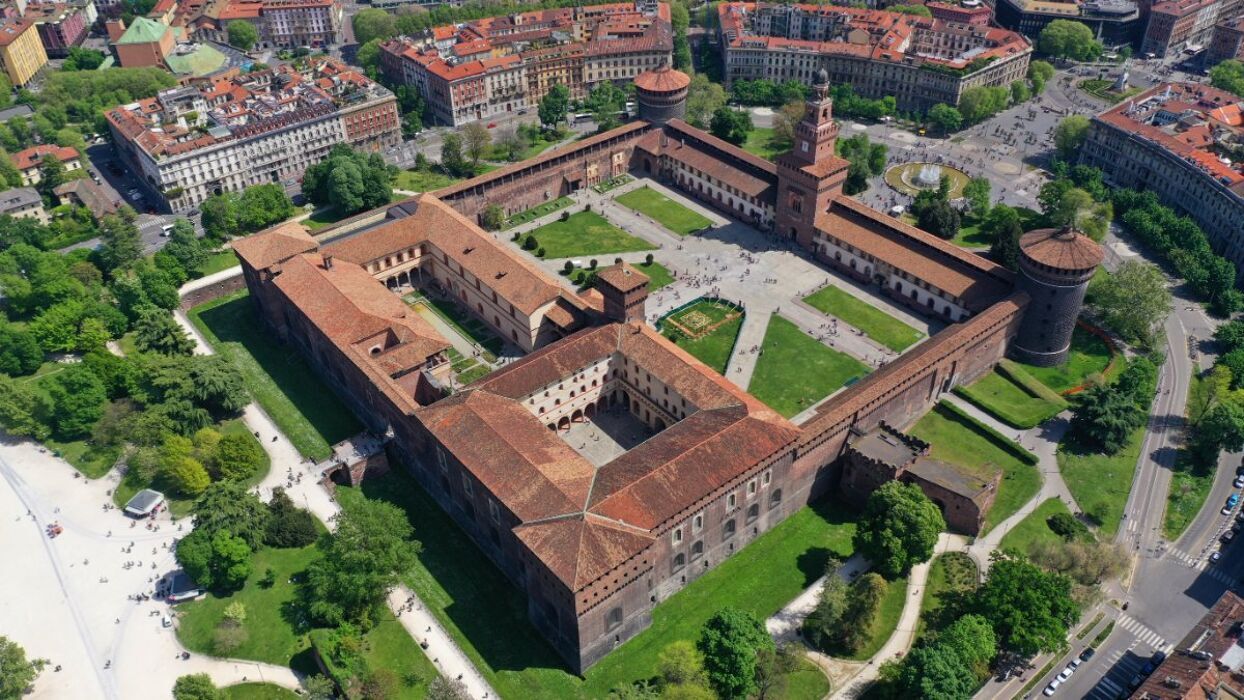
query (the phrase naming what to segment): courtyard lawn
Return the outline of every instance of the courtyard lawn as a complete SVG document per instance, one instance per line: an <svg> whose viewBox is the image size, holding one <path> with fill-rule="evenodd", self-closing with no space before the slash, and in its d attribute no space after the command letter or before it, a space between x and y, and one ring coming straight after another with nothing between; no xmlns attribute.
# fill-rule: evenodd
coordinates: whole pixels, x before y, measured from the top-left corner
<svg viewBox="0 0 1244 700"><path fill-rule="evenodd" d="M153 488L165 493L168 505L173 515L177 517L182 517L190 514L194 500L180 498L170 495L172 489L164 485L159 478L148 481L139 478L137 471L129 471L113 491L112 499L115 506L122 507L142 489ZM252 486L261 482L270 469L270 457L263 449L246 424L240 418L224 421L212 427L224 435L242 435L259 447L263 456L259 469L249 478L241 482L247 486Z"/></svg>
<svg viewBox="0 0 1244 700"><path fill-rule="evenodd" d="M268 683L243 683L238 685L227 686L221 689L221 700L296 700L301 696L283 687Z"/></svg>
<svg viewBox="0 0 1244 700"><path fill-rule="evenodd" d="M921 612L918 624L918 638L930 633L937 633L952 622L961 608L959 604L964 596L975 590L978 584L978 568L970 556L962 552L947 552L936 557L930 568L922 601Z"/></svg>
<svg viewBox="0 0 1244 700"><path fill-rule="evenodd" d="M924 334L875 307L837 287L830 285L803 299L803 301L825 314L833 316L858 329L875 341L888 348L897 352L901 352L920 340Z"/></svg>
<svg viewBox="0 0 1244 700"><path fill-rule="evenodd" d="M347 509L364 497L388 500L404 508L423 546L416 569L405 579L504 698L604 698L615 685L652 677L659 652L673 640L695 640L704 621L720 608L732 606L750 610L763 619L775 613L823 574L830 555L845 559L850 553L854 527L838 505L822 501L801 510L653 609L653 626L612 652L580 678L570 673L528 620L526 600L409 476L396 472L364 482L361 488L338 488L341 505Z"/></svg>
<svg viewBox="0 0 1244 700"><path fill-rule="evenodd" d="M468 312L456 302L427 296L417 293L406 297L407 303L422 304L470 342L484 348L484 359L489 362L493 362L503 349L503 340L499 337L483 322Z"/></svg>
<svg viewBox="0 0 1244 700"><path fill-rule="evenodd" d="M314 232L336 223L345 217L334 207L326 207L315 211L307 218L301 222L312 232Z"/></svg>
<svg viewBox="0 0 1244 700"><path fill-rule="evenodd" d="M445 188L462 180L463 179L430 170L404 170L398 172L392 185L396 189L418 192L427 192Z"/></svg>
<svg viewBox="0 0 1244 700"><path fill-rule="evenodd" d="M1047 520L1057 514L1071 514L1063 501L1058 498L1051 498L1044 501L1004 536L1000 543L1000 549L1014 549L1026 555L1030 553L1035 545L1063 542L1063 538L1048 527Z"/></svg>
<svg viewBox="0 0 1244 700"><path fill-rule="evenodd" d="M1215 474L1214 469L1202 474L1193 473L1185 467L1172 473L1163 525L1163 535L1169 542L1177 540L1203 507L1213 485Z"/></svg>
<svg viewBox="0 0 1244 700"><path fill-rule="evenodd" d="M664 194L647 186L645 186L617 196L615 201L655 220L669 230L680 235L687 235L711 227L713 222L708 218L668 197Z"/></svg>
<svg viewBox="0 0 1244 700"><path fill-rule="evenodd" d="M1100 531L1099 538L1105 540L1112 539L1117 531L1130 490L1145 431L1144 425L1133 432L1124 448L1114 455L1097 454L1082 449L1068 438L1060 445L1057 455L1060 471L1068 487L1080 508L1098 525Z"/></svg>
<svg viewBox="0 0 1244 700"><path fill-rule="evenodd" d="M790 151L793 144L776 138L774 128L755 127L748 133L747 138L741 148L766 160L771 160Z"/></svg>
<svg viewBox="0 0 1244 700"><path fill-rule="evenodd" d="M1092 375L1104 373L1110 364L1111 352L1105 341L1077 325L1073 333L1070 353L1066 362L1061 365L1053 367L1039 367L1021 363L1024 370L1057 392L1062 393L1081 385ZM1123 362L1121 357L1111 369L1108 376L1113 376L1122 370Z"/></svg>
<svg viewBox="0 0 1244 700"><path fill-rule="evenodd" d="M560 197L560 198L546 202L508 217L502 225L502 229L507 229L536 219L566 208L574 204L574 200L569 197Z"/></svg>
<svg viewBox="0 0 1244 700"><path fill-rule="evenodd" d="M582 211L569 216L567 220L551 222L531 232L537 242L537 247L545 250L545 258L563 258L649 250L657 247L643 239L633 236L612 224L598 213L591 211Z"/></svg>
<svg viewBox="0 0 1244 700"><path fill-rule="evenodd" d="M752 395L783 415L789 418L809 408L830 394L868 374L869 368L851 356L828 347L810 336L792 322L775 314L770 319L748 390Z"/></svg>
<svg viewBox="0 0 1244 700"><path fill-rule="evenodd" d="M240 370L253 397L303 455L318 461L331 455L331 445L361 431L361 425L296 351L279 344L257 316L246 292L242 291L200 305L190 310L188 317L218 353L230 359Z"/></svg>
<svg viewBox="0 0 1244 700"><path fill-rule="evenodd" d="M724 375L745 316L731 305L704 299L664 318L661 327L665 336L702 362ZM720 324L707 333L694 337L701 327L711 327L715 324Z"/></svg>
<svg viewBox="0 0 1244 700"><path fill-rule="evenodd" d="M1001 470L1002 477L994 504L986 516L982 535L1015 512L1040 490L1041 478L1037 468L1022 461L995 437L939 403L910 430L911 434L931 444L931 457L956 465L981 478L990 479L994 473Z"/></svg>
<svg viewBox="0 0 1244 700"><path fill-rule="evenodd" d="M1033 428L1066 408L1066 402L1060 399L1057 403L1044 397L1035 396L1006 374L995 369L971 385L956 388L955 393L1010 426L1021 429Z"/></svg>
<svg viewBox="0 0 1244 700"><path fill-rule="evenodd" d="M660 263L654 261L651 263L644 262L634 266L649 277L649 293L662 288L674 282L674 278L670 271Z"/></svg>

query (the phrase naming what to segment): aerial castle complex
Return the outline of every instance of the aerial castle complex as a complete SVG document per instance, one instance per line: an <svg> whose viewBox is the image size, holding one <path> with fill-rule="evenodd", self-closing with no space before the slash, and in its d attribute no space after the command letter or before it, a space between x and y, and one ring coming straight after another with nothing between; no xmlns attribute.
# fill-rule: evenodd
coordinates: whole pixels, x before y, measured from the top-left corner
<svg viewBox="0 0 1244 700"><path fill-rule="evenodd" d="M529 618L574 669L581 672L650 624L652 607L818 496L834 491L857 502L891 478L916 483L941 506L952 528L977 533L998 483L966 478L927 456L927 446L901 434L948 391L991 370L1023 327L1024 354L1056 359L1080 303L1075 282L1100 251L1075 232L1047 232L1029 239L1023 279L987 260L862 205L841 192L848 164L833 154L837 132L822 70L790 153L772 164L680 121L687 76L664 68L637 77L639 121L391 207L379 224L321 245L299 224L287 224L235 243L251 296L265 321L310 362L374 434L388 436L389 456L405 466L528 598ZM791 238L825 265L881 289L895 300L947 324L945 329L818 405L796 426L644 324L648 278L624 262L601 270L595 289L578 294L533 264L522 252L482 231L475 219L489 202L515 212L629 172L661 181L739 221ZM400 285L437 289L528 354L464 388L452 385L447 341L388 288ZM604 455L564 438L575 425L602 419L627 421L645 438Z"/></svg>

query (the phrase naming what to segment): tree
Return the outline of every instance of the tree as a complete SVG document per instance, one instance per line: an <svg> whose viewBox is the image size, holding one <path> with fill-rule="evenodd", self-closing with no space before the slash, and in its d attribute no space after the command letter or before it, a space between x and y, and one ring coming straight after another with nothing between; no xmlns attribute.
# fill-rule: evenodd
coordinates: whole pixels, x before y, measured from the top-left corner
<svg viewBox="0 0 1244 700"><path fill-rule="evenodd" d="M320 206L333 206L340 212L348 215L386 205L392 200L392 180L395 172L378 153L367 154L353 149L345 144L338 144L332 148L327 159L308 168L304 174L303 190L311 201Z"/></svg>
<svg viewBox="0 0 1244 700"><path fill-rule="evenodd" d="M870 638L870 633L883 600L888 590L889 584L881 575L875 572L870 572L858 578L850 588L847 605L840 623L838 645L852 653L859 651Z"/></svg>
<svg viewBox="0 0 1244 700"><path fill-rule="evenodd" d="M143 253L142 242L137 228L134 224L134 214L132 209L124 206L119 212L103 216L100 223L100 231L101 245L98 251L102 269L108 273L140 259Z"/></svg>
<svg viewBox="0 0 1244 700"><path fill-rule="evenodd" d="M794 645L790 643L784 643L772 648L759 648L756 653L757 657L755 673L756 681L756 690L755 697L759 700L782 695L788 682L789 676L798 666L799 654Z"/></svg>
<svg viewBox="0 0 1244 700"><path fill-rule="evenodd" d="M208 674L204 673L198 673L177 678L173 690L173 700L220 700L221 695Z"/></svg>
<svg viewBox="0 0 1244 700"><path fill-rule="evenodd" d="M489 203L480 214L480 221L482 227L491 231L499 230L504 224L506 218L504 210L499 205Z"/></svg>
<svg viewBox="0 0 1244 700"><path fill-rule="evenodd" d="M1152 345L1157 331L1171 309L1172 297L1161 269L1150 263L1135 260L1125 262L1112 274L1095 286L1091 295L1090 306L1105 325L1129 342L1147 347Z"/></svg>
<svg viewBox="0 0 1244 700"><path fill-rule="evenodd" d="M774 116L773 123L774 134L772 140L785 144L793 144L796 127L804 117L806 109L804 103L800 101L792 101L783 105Z"/></svg>
<svg viewBox="0 0 1244 700"><path fill-rule="evenodd" d="M953 649L961 661L974 671L977 676L983 676L988 670L989 663L997 655L997 638L988 620L978 614L969 614L961 616L937 635L937 644Z"/></svg>
<svg viewBox="0 0 1244 700"><path fill-rule="evenodd" d="M1020 250L1019 240L1023 233L1022 227L1017 210L1005 205L999 205L992 208L980 228L993 237L990 252L990 257L1011 270L1017 270Z"/></svg>
<svg viewBox="0 0 1244 700"><path fill-rule="evenodd" d="M828 649L838 640L841 629L841 621L848 605L850 588L847 582L837 572L842 563L836 559L831 558L826 567L826 578L818 598L816 606L803 622L803 635L813 647L823 650Z"/></svg>
<svg viewBox="0 0 1244 700"><path fill-rule="evenodd" d="M708 681L704 668L704 659L693 643L686 640L679 640L668 645L659 653L657 665L657 674L663 686L692 685L703 685Z"/></svg>
<svg viewBox="0 0 1244 700"><path fill-rule="evenodd" d="M1082 445L1107 454L1115 454L1125 446L1132 431L1143 424L1144 414L1137 406L1133 398L1113 385L1101 385L1080 393L1070 424L1070 429Z"/></svg>
<svg viewBox="0 0 1244 700"><path fill-rule="evenodd" d="M194 503L194 531L212 535L222 531L241 538L250 548L256 548L265 540L269 522L269 510L253 492L237 482L225 481L212 484Z"/></svg>
<svg viewBox="0 0 1244 700"><path fill-rule="evenodd" d="M988 214L990 206L991 182L987 178L978 177L970 179L963 189L963 195L968 201L973 214L981 218Z"/></svg>
<svg viewBox="0 0 1244 700"><path fill-rule="evenodd" d="M275 182L246 188L236 199L238 225L243 231L250 232L258 231L286 220L294 214L295 207L282 186ZM380 157L374 153L368 160L373 164ZM330 156L334 155L332 150Z"/></svg>
<svg viewBox="0 0 1244 700"><path fill-rule="evenodd" d="M1237 452L1244 448L1244 406L1234 400L1221 403L1208 411L1192 436L1191 445L1192 450L1198 459L1205 463L1216 464L1219 451Z"/></svg>
<svg viewBox="0 0 1244 700"><path fill-rule="evenodd" d="M1054 67L1048 62L1039 60L1030 61L1029 67L1028 76L1033 86L1033 92L1039 95L1043 92L1045 86L1054 75L1055 71Z"/></svg>
<svg viewBox="0 0 1244 700"><path fill-rule="evenodd" d="M892 577L904 576L913 565L929 560L942 530L947 526L939 508L915 485L891 480L877 489L868 498L854 537L854 547L867 558L881 574Z"/></svg>
<svg viewBox="0 0 1244 700"><path fill-rule="evenodd" d="M319 537L315 518L309 511L297 508L282 487L273 488L272 497L268 504L269 517L264 542L270 546L284 548L302 547L312 544Z"/></svg>
<svg viewBox="0 0 1244 700"><path fill-rule="evenodd" d="M559 84L553 86L540 101L538 105L538 116L541 123L547 127L554 127L565 119L570 103L570 92L566 86Z"/></svg>
<svg viewBox="0 0 1244 700"><path fill-rule="evenodd" d="M985 583L978 589L972 600L974 611L990 622L1001 648L1025 657L1059 648L1066 638L1068 628L1079 618L1079 610L1071 595L1071 581L1064 575L1045 571L1024 559L1004 554L995 554Z"/></svg>
<svg viewBox="0 0 1244 700"><path fill-rule="evenodd" d="M458 133L448 133L443 136L441 151L441 164L449 174L456 176L468 176L474 174L474 168L467 162L463 152L463 139Z"/></svg>
<svg viewBox="0 0 1244 700"><path fill-rule="evenodd" d="M482 124L476 121L465 125L461 131L467 155L471 158L472 166L478 166L480 160L487 151L492 141L490 131Z"/></svg>
<svg viewBox="0 0 1244 700"><path fill-rule="evenodd" d="M103 52L91 49L86 49L79 47L69 47L68 52L68 57L62 65L62 70L69 71L81 70L86 71L97 69L103 62L106 56ZM6 93L12 88L7 85Z"/></svg>
<svg viewBox="0 0 1244 700"><path fill-rule="evenodd" d="M192 354L195 345L183 328L179 325L167 311L153 306L146 306L139 313L139 319L134 323L135 345L139 350L147 352L156 352L161 354L186 356Z"/></svg>
<svg viewBox="0 0 1244 700"><path fill-rule="evenodd" d="M51 400L42 393L37 391L27 382L19 382L0 372L0 425L11 435L18 437L31 437L36 440L45 440L51 433L53 407Z"/></svg>
<svg viewBox="0 0 1244 700"><path fill-rule="evenodd" d="M206 490L211 482L210 476L200 461L188 456L182 456L168 461L162 466L161 473L163 479L179 494L192 497L197 496Z"/></svg>
<svg viewBox="0 0 1244 700"><path fill-rule="evenodd" d="M932 192L924 191L919 194L912 206L912 212L916 215L918 227L949 241L957 235L961 225L961 218L958 212L946 200L935 197L926 197Z"/></svg>
<svg viewBox="0 0 1244 700"><path fill-rule="evenodd" d="M470 700L470 695L466 687L461 681L448 678L439 674L428 686L425 698L429 700Z"/></svg>
<svg viewBox="0 0 1244 700"><path fill-rule="evenodd" d="M303 686L307 700L333 700L336 696L336 686L332 680L323 675L317 674L303 678ZM433 696L432 689L436 684L435 679L429 686L425 699L430 700L466 700L466 698L455 698L451 696Z"/></svg>
<svg viewBox="0 0 1244 700"><path fill-rule="evenodd" d="M42 364L44 356L43 351L35 337L31 332L0 320L0 373L12 376L21 376L34 373Z"/></svg>
<svg viewBox="0 0 1244 700"><path fill-rule="evenodd" d="M178 543L175 554L178 562L197 585L209 589L221 591L239 590L251 572L251 550L244 540L225 531L218 531L213 536L197 528Z"/></svg>
<svg viewBox="0 0 1244 700"><path fill-rule="evenodd" d="M17 700L22 697L38 676L44 664L42 660L28 661L23 647L4 636L0 636L0 700Z"/></svg>
<svg viewBox="0 0 1244 700"><path fill-rule="evenodd" d="M102 417L107 395L102 381L88 368L81 364L74 364L53 375L46 382L46 391L53 408L52 416L54 431L59 437L71 439L89 434L93 425Z"/></svg>
<svg viewBox="0 0 1244 700"><path fill-rule="evenodd" d="M1045 26L1040 33L1037 46L1042 52L1058 58L1086 61L1094 59L1102 53L1102 45L1094 39L1093 31L1088 26L1077 21L1057 19Z"/></svg>
<svg viewBox="0 0 1244 700"><path fill-rule="evenodd" d="M1234 319L1219 326L1214 333L1214 339L1220 346L1220 352L1224 353L1244 347L1244 320L1238 319Z"/></svg>
<svg viewBox="0 0 1244 700"><path fill-rule="evenodd" d="M193 225L187 220L179 217L174 223L168 241L161 252L173 258L188 275L194 274L197 270L207 259L208 252L196 236Z"/></svg>
<svg viewBox="0 0 1244 700"><path fill-rule="evenodd" d="M239 368L222 355L196 355L183 362L182 370L189 384L187 393L183 396L217 416L232 415L242 410L251 401Z"/></svg>
<svg viewBox="0 0 1244 700"><path fill-rule="evenodd" d="M773 650L774 644L762 622L749 612L726 607L714 614L703 626L697 646L703 657L709 681L720 696L729 698L749 696L756 688L756 670L758 651L763 650Z"/></svg>
<svg viewBox="0 0 1244 700"><path fill-rule="evenodd" d="M1221 62L1209 70L1210 81L1212 86L1240 96L1244 96L1244 62L1234 59L1229 59Z"/></svg>
<svg viewBox="0 0 1244 700"><path fill-rule="evenodd" d="M1024 81L1020 80L1011 83L1010 88L1012 104L1018 104L1026 101L1032 96L1032 92Z"/></svg>
<svg viewBox="0 0 1244 700"><path fill-rule="evenodd" d="M724 106L717 109L713 114L710 124L710 132L715 136L736 145L740 145L746 141L748 133L752 130L753 126L749 112L731 109Z"/></svg>
<svg viewBox="0 0 1244 700"><path fill-rule="evenodd" d="M1063 118L1055 128L1054 137L1055 147L1060 159L1070 162L1077 160L1079 151L1082 147L1090 127L1090 121L1085 115L1074 114Z"/></svg>
<svg viewBox="0 0 1244 700"><path fill-rule="evenodd" d="M352 17L355 39L358 44L365 44L374 39L389 39L397 34L395 16L381 9L369 8L358 12Z"/></svg>
<svg viewBox="0 0 1244 700"><path fill-rule="evenodd" d="M228 44L243 51L249 51L258 41L259 37L258 32L253 24L245 20L234 20L229 23L227 27Z"/></svg>
<svg viewBox="0 0 1244 700"><path fill-rule="evenodd" d="M967 124L973 124L981 122L1006 108L1009 103L1011 94L1008 88L1000 86L978 86L965 89L960 98L958 108Z"/></svg>
<svg viewBox="0 0 1244 700"><path fill-rule="evenodd" d="M208 198L201 206L201 223L207 235L222 241L241 232L237 219L237 210L231 195L217 195Z"/></svg>
<svg viewBox="0 0 1244 700"><path fill-rule="evenodd" d="M927 116L931 124L937 129L943 133L951 133L956 131L962 127L964 119L963 115L956 107L943 103L937 103L929 111Z"/></svg>
<svg viewBox="0 0 1244 700"><path fill-rule="evenodd" d="M698 72L693 78L689 87L686 105L686 118L689 123L698 128L707 129L715 111L726 104L727 98L724 88L720 84L710 81L707 75Z"/></svg>
<svg viewBox="0 0 1244 700"><path fill-rule="evenodd" d="M321 539L319 545L323 556L312 564L308 570L307 580L311 615L330 626L345 622L368 623L373 619L374 611L382 605L388 590L397 584L399 575L413 566L420 544L412 539L413 529L403 512L391 504L377 501L364 501L355 507L344 510L338 517L336 536Z"/></svg>
<svg viewBox="0 0 1244 700"><path fill-rule="evenodd" d="M252 436L247 434L229 434L221 438L214 451L210 463L215 479L241 481L255 474L263 463L266 456L263 450Z"/></svg>
<svg viewBox="0 0 1244 700"><path fill-rule="evenodd" d="M1200 422L1211 410L1222 402L1232 400L1231 389L1233 378L1233 371L1219 361L1199 382L1193 382L1189 389L1188 408L1189 427L1196 428Z"/></svg>
<svg viewBox="0 0 1244 700"><path fill-rule="evenodd" d="M979 684L970 666L965 665L953 648L938 644L916 647L902 664L900 685L913 696L933 700L966 700L973 696Z"/></svg>
<svg viewBox="0 0 1244 700"><path fill-rule="evenodd" d="M1086 538L1090 535L1087 526L1070 513L1064 512L1059 512L1047 518L1046 523L1050 530L1061 537L1066 541L1073 541Z"/></svg>
<svg viewBox="0 0 1244 700"><path fill-rule="evenodd" d="M922 5L894 5L887 8L888 11L925 17L932 17L931 11L926 7Z"/></svg>

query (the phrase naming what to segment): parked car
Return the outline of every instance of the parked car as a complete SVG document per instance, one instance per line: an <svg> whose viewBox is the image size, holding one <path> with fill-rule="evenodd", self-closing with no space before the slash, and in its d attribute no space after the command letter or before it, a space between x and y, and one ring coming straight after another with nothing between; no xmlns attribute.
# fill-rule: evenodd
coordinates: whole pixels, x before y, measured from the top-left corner
<svg viewBox="0 0 1244 700"><path fill-rule="evenodd" d="M1157 666L1151 662L1153 661L1146 661L1142 667L1141 672L1142 675L1147 676L1152 674L1156 667Z"/></svg>
<svg viewBox="0 0 1244 700"><path fill-rule="evenodd" d="M1244 488L1244 475L1237 475L1233 482L1233 486L1236 488Z"/></svg>
<svg viewBox="0 0 1244 700"><path fill-rule="evenodd" d="M1062 683L1062 681L1056 678L1050 682L1044 690L1043 693L1046 696L1053 696L1057 689Z"/></svg>
<svg viewBox="0 0 1244 700"><path fill-rule="evenodd" d="M1092 647L1087 647L1080 653L1079 657L1082 661L1086 661L1092 658L1095 653L1095 649Z"/></svg>
<svg viewBox="0 0 1244 700"><path fill-rule="evenodd" d="M1160 665L1165 659L1167 655L1164 651L1155 651L1151 658L1152 663L1156 666Z"/></svg>
<svg viewBox="0 0 1244 700"><path fill-rule="evenodd" d="M1209 562L1212 564L1216 564L1221 560L1222 554L1221 549L1212 553L1209 557Z"/></svg>
<svg viewBox="0 0 1244 700"><path fill-rule="evenodd" d="M1234 530L1227 530L1220 536L1220 540L1225 544L1229 544L1233 539L1235 534Z"/></svg>
<svg viewBox="0 0 1244 700"><path fill-rule="evenodd" d="M1057 678L1060 682L1064 682L1068 680L1074 672L1075 669L1069 665L1058 674Z"/></svg>
<svg viewBox="0 0 1244 700"><path fill-rule="evenodd" d="M1233 492L1228 498L1222 510L1222 514L1227 515L1231 513L1239 502L1239 495Z"/></svg>

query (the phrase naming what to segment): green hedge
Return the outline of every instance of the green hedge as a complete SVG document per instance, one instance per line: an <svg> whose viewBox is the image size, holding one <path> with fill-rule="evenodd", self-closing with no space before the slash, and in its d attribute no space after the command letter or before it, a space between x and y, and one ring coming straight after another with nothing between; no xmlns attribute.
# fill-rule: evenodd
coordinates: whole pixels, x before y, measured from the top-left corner
<svg viewBox="0 0 1244 700"><path fill-rule="evenodd" d="M1070 405L1065 398L1034 377L1014 361L1003 358L995 368L999 373L1010 379L1026 391L1037 398L1054 403L1065 409Z"/></svg>
<svg viewBox="0 0 1244 700"><path fill-rule="evenodd" d="M964 421L984 436L994 442L1002 449L1010 453L1022 462L1031 465L1037 465L1040 461L1038 456L1031 452L993 428L983 423L953 403L943 400L939 405Z"/></svg>

